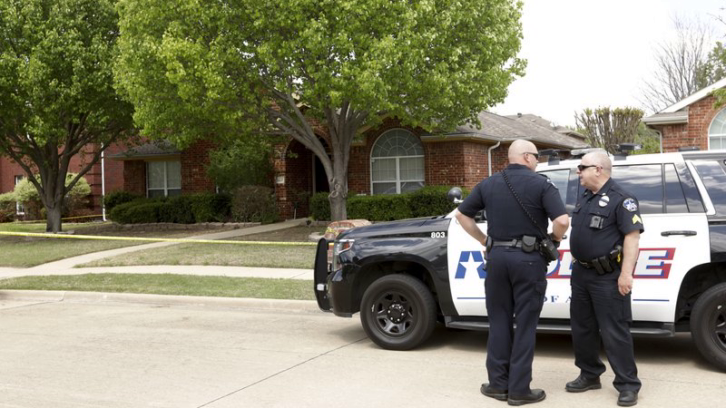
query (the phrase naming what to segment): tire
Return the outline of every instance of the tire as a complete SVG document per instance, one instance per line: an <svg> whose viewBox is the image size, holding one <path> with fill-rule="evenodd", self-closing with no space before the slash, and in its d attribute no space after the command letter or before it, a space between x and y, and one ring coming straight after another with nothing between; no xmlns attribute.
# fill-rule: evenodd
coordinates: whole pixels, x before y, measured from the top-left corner
<svg viewBox="0 0 726 408"><path fill-rule="evenodd" d="M411 276L398 274L385 276L373 282L365 292L361 304L361 323L369 338L380 347L391 350L407 350L417 347L430 337L435 327L437 314L435 299L427 287L419 280Z"/></svg>
<svg viewBox="0 0 726 408"><path fill-rule="evenodd" d="M705 291L698 299L693 309L690 322L692 337L697 349L705 359L713 364L722 370L726 371L726 283L721 283Z"/></svg>

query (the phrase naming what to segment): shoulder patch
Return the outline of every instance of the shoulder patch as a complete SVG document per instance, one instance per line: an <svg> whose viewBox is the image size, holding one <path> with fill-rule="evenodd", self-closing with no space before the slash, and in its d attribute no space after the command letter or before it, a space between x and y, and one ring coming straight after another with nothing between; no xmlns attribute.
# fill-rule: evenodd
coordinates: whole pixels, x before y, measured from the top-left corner
<svg viewBox="0 0 726 408"><path fill-rule="evenodd" d="M630 212L634 212L638 210L638 206L636 202L633 198L626 198L623 202L623 207Z"/></svg>

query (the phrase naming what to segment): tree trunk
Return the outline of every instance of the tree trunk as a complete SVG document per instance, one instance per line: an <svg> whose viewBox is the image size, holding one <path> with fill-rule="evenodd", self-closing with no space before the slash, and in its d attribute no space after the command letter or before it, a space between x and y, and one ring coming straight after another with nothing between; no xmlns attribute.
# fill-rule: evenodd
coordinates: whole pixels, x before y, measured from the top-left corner
<svg viewBox="0 0 726 408"><path fill-rule="evenodd" d="M61 232L61 223L62 205L58 204L52 207L46 206L46 232L50 232L54 233Z"/></svg>

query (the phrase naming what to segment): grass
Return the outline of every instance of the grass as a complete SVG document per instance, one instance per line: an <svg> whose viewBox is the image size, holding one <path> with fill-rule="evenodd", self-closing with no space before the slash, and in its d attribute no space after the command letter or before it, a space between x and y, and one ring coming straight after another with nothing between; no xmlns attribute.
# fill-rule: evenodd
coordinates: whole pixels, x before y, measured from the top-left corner
<svg viewBox="0 0 726 408"><path fill-rule="evenodd" d="M252 278L240 278L216 276L200 276L165 274L82 274L83 275L47 276L33 276L4 279L0 280L0 290L47 290L134 293L172 295L225 297L239 297L281 299L314 300L311 281L287 279Z"/></svg>
<svg viewBox="0 0 726 408"><path fill-rule="evenodd" d="M77 240L69 238L34 238L10 236L0 236L0 245L2 256L0 260L0 267L31 267L71 257L89 253L125 247L145 244L145 242L127 241L111 241ZM129 235L136 237L181 238L212 232L221 232L223 229L213 229L206 231L201 230L191 231L166 230L150 232L112 231L92 233L94 235L110 236ZM0 223L0 231L17 232L45 232L45 224L15 223ZM71 224L64 224L64 230L69 231L73 230L78 234L85 234L83 229L98 223Z"/></svg>
<svg viewBox="0 0 726 408"><path fill-rule="evenodd" d="M80 265L80 267L104 267L144 265L206 265L293 268L309 269L313 266L315 255L315 246L294 246L215 244L180 244L168 247L146 250L104 259ZM232 240L248 241L308 242L308 236L313 232L321 232L322 227L307 227L301 226L278 231L237 237Z"/></svg>

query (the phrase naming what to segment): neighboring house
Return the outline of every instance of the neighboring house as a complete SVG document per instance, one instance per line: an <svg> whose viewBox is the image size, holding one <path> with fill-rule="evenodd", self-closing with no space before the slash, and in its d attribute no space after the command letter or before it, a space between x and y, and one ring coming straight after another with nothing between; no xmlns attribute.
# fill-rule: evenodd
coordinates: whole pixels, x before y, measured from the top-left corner
<svg viewBox="0 0 726 408"><path fill-rule="evenodd" d="M690 148L694 147L700 150L709 150L726 149L726 107L714 108L714 99L712 91L726 87L726 77L653 115L643 118L645 124L659 132L661 140L661 152L673 152L683 148Z"/></svg>
<svg viewBox="0 0 726 408"><path fill-rule="evenodd" d="M551 148L569 150L587 146L583 135L567 129L553 126L547 121L534 115L501 116L483 111L479 116L481 127L461 126L451 132L443 134L430 134L421 129L404 126L395 118L386 118L380 126L363 130L351 147L348 177L349 194L395 194L412 191L427 185L459 186L471 188L483 179L505 167L507 162L507 149L513 140L521 138L531 140L541 149ZM92 190L92 207L101 214L102 193L123 190L151 197L215 191L215 185L206 175L209 151L215 147L211 142L201 141L182 151L167 143L151 143L133 147L112 144L104 153L104 160L96 164L86 176ZM280 215L285 218L308 216L308 199L311 194L329 191L328 181L321 163L314 154L297 141L291 140L275 147L274 164L275 173L274 182L276 199ZM0 158L0 192L12 191L15 177L24 174L18 165L5 158ZM70 171L78 171L81 161L73 161ZM316 127L322 140L326 139L325 128Z"/></svg>

